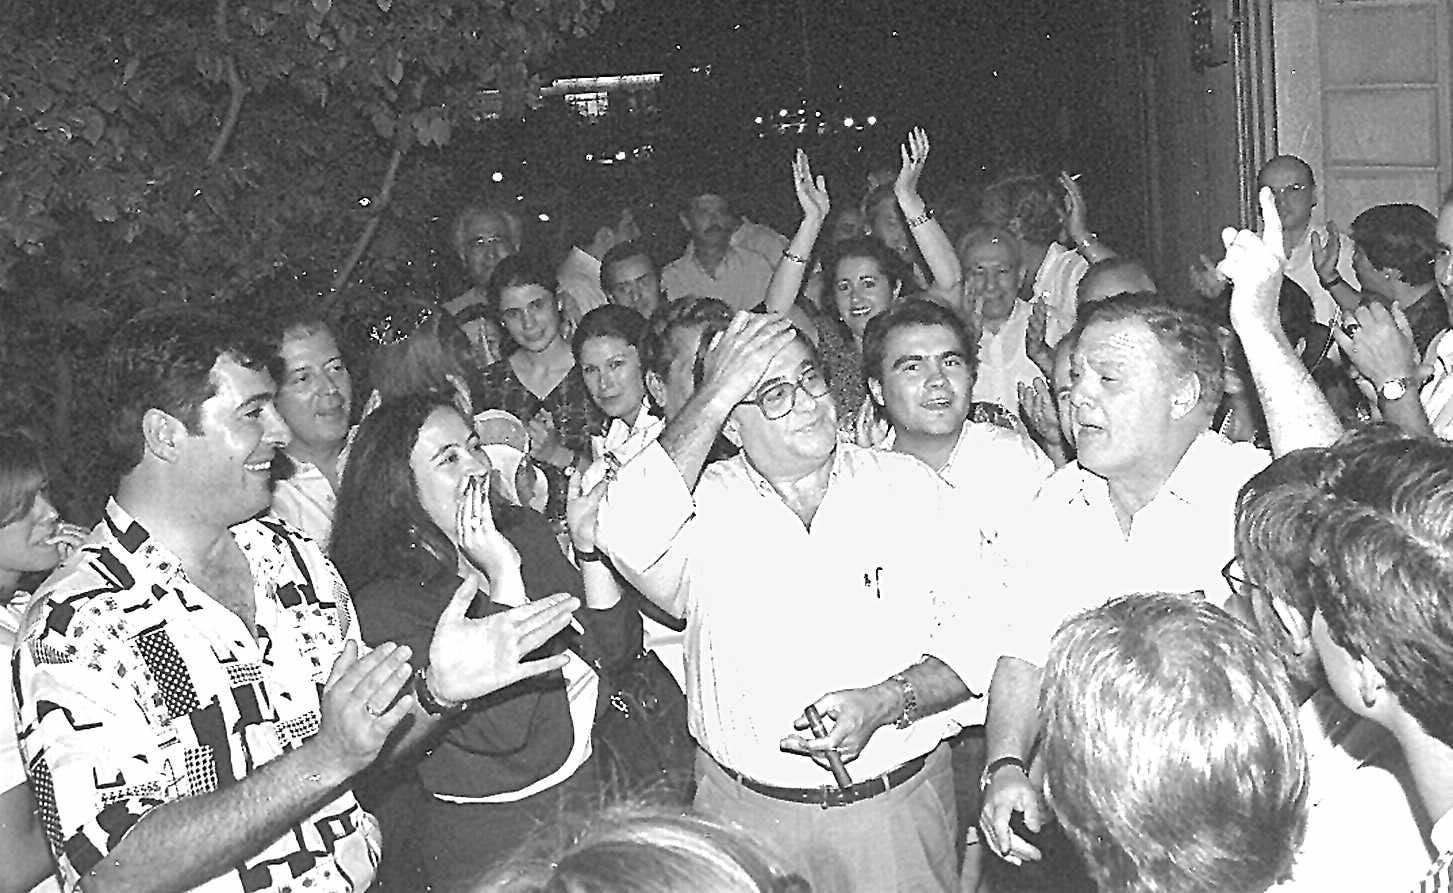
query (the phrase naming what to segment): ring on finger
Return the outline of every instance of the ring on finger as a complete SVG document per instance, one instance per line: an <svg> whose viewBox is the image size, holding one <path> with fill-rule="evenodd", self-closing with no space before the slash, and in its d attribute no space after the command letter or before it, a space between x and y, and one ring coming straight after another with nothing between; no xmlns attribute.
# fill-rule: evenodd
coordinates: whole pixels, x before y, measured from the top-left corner
<svg viewBox="0 0 1453 893"><path fill-rule="evenodd" d="M1345 334L1349 337L1354 337L1363 325L1354 319L1345 323L1342 328Z"/></svg>
<svg viewBox="0 0 1453 893"><path fill-rule="evenodd" d="M371 716L375 718L381 717L386 710L377 708L371 702L365 701L362 706L365 711Z"/></svg>

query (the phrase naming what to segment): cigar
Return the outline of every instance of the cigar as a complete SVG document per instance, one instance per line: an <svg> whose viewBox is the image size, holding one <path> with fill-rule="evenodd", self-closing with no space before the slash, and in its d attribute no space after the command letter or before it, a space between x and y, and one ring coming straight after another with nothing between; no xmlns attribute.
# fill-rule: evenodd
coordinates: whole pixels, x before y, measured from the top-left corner
<svg viewBox="0 0 1453 893"><path fill-rule="evenodd" d="M840 789L846 789L852 785L850 776L843 763L841 756L836 749L830 749L825 753L835 780ZM804 713L811 729L815 736L819 738L826 738L828 734L821 715L815 706L810 705L805 708Z"/></svg>

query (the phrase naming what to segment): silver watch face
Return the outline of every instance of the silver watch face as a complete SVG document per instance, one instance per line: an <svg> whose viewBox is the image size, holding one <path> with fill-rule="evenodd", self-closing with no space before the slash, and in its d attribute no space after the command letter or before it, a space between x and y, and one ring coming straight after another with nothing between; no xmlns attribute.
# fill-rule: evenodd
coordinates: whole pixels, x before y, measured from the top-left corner
<svg viewBox="0 0 1453 893"><path fill-rule="evenodd" d="M1396 400L1401 398L1408 392L1408 386L1407 379L1401 378L1384 382L1379 389L1380 394L1384 400Z"/></svg>

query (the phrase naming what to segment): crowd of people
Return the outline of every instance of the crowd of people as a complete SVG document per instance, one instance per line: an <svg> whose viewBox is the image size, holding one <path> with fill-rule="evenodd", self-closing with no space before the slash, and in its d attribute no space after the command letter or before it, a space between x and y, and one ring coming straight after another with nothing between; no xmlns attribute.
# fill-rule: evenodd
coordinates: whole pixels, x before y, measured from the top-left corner
<svg viewBox="0 0 1453 893"><path fill-rule="evenodd" d="M359 352L309 309L261 323L185 306L148 311L117 329L106 357L107 441L123 471L92 530L60 520L44 446L20 430L0 432L0 629L13 654L0 745L0 890L1013 891L1445 890L1453 876L1453 436L1453 193L1436 214L1409 204L1366 208L1347 229L1312 220L1320 189L1305 161L1279 155L1260 170L1260 226L1224 232L1224 257L1202 259L1179 294L1097 237L1076 177L1005 171L961 207L933 208L919 191L930 139L914 129L893 173L833 194L802 151L783 163L803 216L790 239L747 217L722 187L696 184L679 196L685 253L663 266L628 200L598 198L572 210L568 251L547 259L504 206L463 207L450 233L471 287L451 300L409 299L375 320Z"/></svg>

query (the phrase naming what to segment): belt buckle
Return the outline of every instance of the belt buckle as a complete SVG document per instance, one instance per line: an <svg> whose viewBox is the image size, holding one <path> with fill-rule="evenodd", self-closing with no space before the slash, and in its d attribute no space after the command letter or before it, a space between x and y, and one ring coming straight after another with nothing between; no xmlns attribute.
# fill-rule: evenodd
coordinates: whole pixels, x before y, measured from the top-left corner
<svg viewBox="0 0 1453 893"><path fill-rule="evenodd" d="M823 810L849 805L854 802L848 789L841 788L834 785L823 785L819 788L821 797L819 805Z"/></svg>

